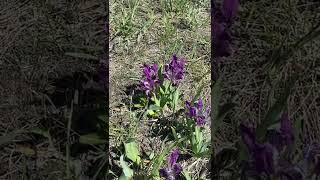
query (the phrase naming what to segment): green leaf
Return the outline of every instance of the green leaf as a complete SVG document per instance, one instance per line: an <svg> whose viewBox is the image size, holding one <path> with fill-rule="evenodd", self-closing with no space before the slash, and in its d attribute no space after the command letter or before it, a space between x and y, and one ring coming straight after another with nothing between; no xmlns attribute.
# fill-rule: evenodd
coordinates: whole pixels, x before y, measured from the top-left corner
<svg viewBox="0 0 320 180"><path fill-rule="evenodd" d="M249 154L246 146L242 140L241 140L237 142L237 147L239 150L239 156L238 161L240 162L244 160L248 160L249 156Z"/></svg>
<svg viewBox="0 0 320 180"><path fill-rule="evenodd" d="M35 155L36 155L36 154L35 150L27 146L19 145L18 144L15 148L15 151L23 154L30 157L31 155L31 157Z"/></svg>
<svg viewBox="0 0 320 180"><path fill-rule="evenodd" d="M301 118L302 119L297 119L294 123L294 137L299 137L299 134L303 125L302 122L303 124L303 119ZM297 145L298 141L296 140L295 139L294 147L295 147L299 146Z"/></svg>
<svg viewBox="0 0 320 180"><path fill-rule="evenodd" d="M277 121L277 122L269 126L268 126L267 130L279 129L281 125L280 121Z"/></svg>
<svg viewBox="0 0 320 180"><path fill-rule="evenodd" d="M164 90L160 85L159 89L161 94L165 94L165 91Z"/></svg>
<svg viewBox="0 0 320 180"><path fill-rule="evenodd" d="M134 107L137 108L142 108L145 107L141 104L134 104Z"/></svg>
<svg viewBox="0 0 320 180"><path fill-rule="evenodd" d="M44 137L48 138L50 146L53 147L54 147L50 134L48 130L44 130L39 128L34 128L29 131L32 133L33 133L44 136Z"/></svg>
<svg viewBox="0 0 320 180"><path fill-rule="evenodd" d="M296 77L293 77L287 84L285 88L285 90L283 94L275 103L269 110L266 115L263 121L258 127L257 131L257 135L259 139L263 139L264 138L266 133L269 126L277 122L279 119L281 113L285 107L290 94L292 93L292 88L294 85L297 79Z"/></svg>
<svg viewBox="0 0 320 180"><path fill-rule="evenodd" d="M150 154L148 155L150 160L152 160L153 159L155 155L154 152L150 152L152 153L148 153Z"/></svg>
<svg viewBox="0 0 320 180"><path fill-rule="evenodd" d="M200 128L201 127L195 126L195 129L194 136L191 141L193 141L194 146L193 151L196 155L200 155L198 154L201 153L202 150L204 145L203 144L203 135Z"/></svg>
<svg viewBox="0 0 320 180"><path fill-rule="evenodd" d="M107 140L102 138L96 133L89 133L91 134L82 135L80 136L79 141L80 143L85 144L89 144L93 145L104 144L108 141Z"/></svg>
<svg viewBox="0 0 320 180"><path fill-rule="evenodd" d="M155 115L156 113L152 110L147 109L149 110L146 111L148 115L149 114L151 116Z"/></svg>
<svg viewBox="0 0 320 180"><path fill-rule="evenodd" d="M110 174L114 176L117 176L113 171L109 169L108 171L109 173Z"/></svg>
<svg viewBox="0 0 320 180"><path fill-rule="evenodd" d="M134 162L138 165L140 164L140 156L137 144L133 141L130 142L125 144L125 151L126 157L133 161Z"/></svg>
<svg viewBox="0 0 320 180"><path fill-rule="evenodd" d="M295 121L294 124L295 137L299 137L298 136L301 130L302 126L303 119L299 119Z"/></svg>
<svg viewBox="0 0 320 180"><path fill-rule="evenodd" d="M152 98L152 99L155 103L156 105L160 107L160 99L159 99L154 95Z"/></svg>
<svg viewBox="0 0 320 180"><path fill-rule="evenodd" d="M197 126L195 126L195 132L196 142L199 142L200 138L200 128Z"/></svg>
<svg viewBox="0 0 320 180"><path fill-rule="evenodd" d="M161 107L157 105L150 105L148 109L149 110L156 111L161 110Z"/></svg>
<svg viewBox="0 0 320 180"><path fill-rule="evenodd" d="M292 55L300 49L302 49L303 46L319 36L320 36L320 32L319 28L320 26L320 22L315 26L306 34L288 47L285 47L285 49L282 45L281 47L274 51L278 52L274 54L278 55L270 59L271 64L270 67L276 69L280 69L282 65L284 65Z"/></svg>
<svg viewBox="0 0 320 180"><path fill-rule="evenodd" d="M172 133L176 141L177 139L178 141L178 137L174 127L171 127Z"/></svg>
<svg viewBox="0 0 320 180"><path fill-rule="evenodd" d="M139 102L144 105L145 104L149 101L148 100L144 94L143 96L139 97Z"/></svg>
<svg viewBox="0 0 320 180"><path fill-rule="evenodd" d="M205 85L204 82L197 90L197 92L193 99L192 100L191 104L193 104L199 97Z"/></svg>
<svg viewBox="0 0 320 180"><path fill-rule="evenodd" d="M102 121L106 122L107 120L107 115L103 114L104 115L99 115L98 118L99 119Z"/></svg>
<svg viewBox="0 0 320 180"><path fill-rule="evenodd" d="M183 174L186 179L187 180L191 180L191 176L189 175L188 171L184 169L183 172Z"/></svg>
<svg viewBox="0 0 320 180"><path fill-rule="evenodd" d="M160 65L158 71L158 76L161 83L162 81L163 83L164 79L162 72L163 67L164 66Z"/></svg>
<svg viewBox="0 0 320 180"><path fill-rule="evenodd" d="M165 88L165 93L167 93L170 89L170 82L168 81L164 81L164 84L163 84Z"/></svg>
<svg viewBox="0 0 320 180"><path fill-rule="evenodd" d="M165 96L162 96L160 100L160 107L163 108L167 105L169 98Z"/></svg>
<svg viewBox="0 0 320 180"><path fill-rule="evenodd" d="M180 94L178 89L176 89L175 93L174 91L173 100L173 111L175 111L177 107L179 100Z"/></svg>
<svg viewBox="0 0 320 180"><path fill-rule="evenodd" d="M170 151L176 146L182 142L186 140L186 138L181 138L181 139L172 144L166 148L157 156L153 162L153 166L151 174L152 177L157 176L155 177L159 177L159 170L163 163L166 158L166 155L169 154Z"/></svg>
<svg viewBox="0 0 320 180"><path fill-rule="evenodd" d="M208 144L206 141L204 144L203 142L200 150L200 153L205 153L207 150Z"/></svg>
<svg viewBox="0 0 320 180"><path fill-rule="evenodd" d="M193 135L191 137L191 142L192 152L195 154L197 154L197 143L195 133L193 133Z"/></svg>
<svg viewBox="0 0 320 180"><path fill-rule="evenodd" d="M123 173L126 178L130 178L133 177L133 170L128 166L127 162L124 161L123 156L124 155L121 155L120 160L120 164L123 170Z"/></svg>
<svg viewBox="0 0 320 180"><path fill-rule="evenodd" d="M131 178L126 177L124 174L123 172L119 178L119 180L129 180Z"/></svg>
<svg viewBox="0 0 320 180"><path fill-rule="evenodd" d="M43 130L39 128L34 128L30 130L30 132L40 135L44 136L45 137L49 138L50 136L48 132L48 131Z"/></svg>

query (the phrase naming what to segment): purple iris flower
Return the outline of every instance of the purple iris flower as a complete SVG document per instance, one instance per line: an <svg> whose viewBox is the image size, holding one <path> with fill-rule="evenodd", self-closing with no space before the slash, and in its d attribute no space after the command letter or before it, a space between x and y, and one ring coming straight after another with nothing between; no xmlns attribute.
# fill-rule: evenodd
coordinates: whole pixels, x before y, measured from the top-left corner
<svg viewBox="0 0 320 180"><path fill-rule="evenodd" d="M254 160L255 169L260 175L260 173L273 174L275 171L275 157L274 159L275 152L274 148L271 144L267 143L263 143L265 144L256 144L258 145L254 148L252 152L252 156Z"/></svg>
<svg viewBox="0 0 320 180"><path fill-rule="evenodd" d="M161 177L165 177L168 180L175 180L177 175L178 176L181 173L182 169L181 165L177 163L178 158L180 153L178 149L175 149L170 155L167 160L167 167L165 168L160 169L159 173Z"/></svg>
<svg viewBox="0 0 320 180"><path fill-rule="evenodd" d="M283 139L283 143L286 145L288 145L293 144L294 140L294 135L293 126L290 119L289 118L288 114L287 113L283 113L281 119L281 128L280 126L281 138Z"/></svg>
<svg viewBox="0 0 320 180"><path fill-rule="evenodd" d="M239 0L224 0L222 10L224 16L227 21L232 22L233 18L235 18L236 15L238 11L239 5Z"/></svg>
<svg viewBox="0 0 320 180"><path fill-rule="evenodd" d="M171 61L169 64L165 64L164 69L164 74L163 72L164 78L165 78L171 81L173 85L178 85L178 84L184 77L184 69L186 61L183 59L177 59L179 58L175 55L174 54Z"/></svg>
<svg viewBox="0 0 320 180"><path fill-rule="evenodd" d="M268 175L273 174L275 170L275 154L276 152L274 148L271 144L267 143L261 144L257 142L254 128L245 126L246 125L242 124L240 126L241 135L243 141L247 147L251 157L252 161L251 161L253 169L252 170L259 174L264 173Z"/></svg>
<svg viewBox="0 0 320 180"><path fill-rule="evenodd" d="M144 79L141 82L140 86L143 91L145 91L146 95L150 95L150 92L155 89L156 85L159 84L158 71L158 65L156 64L150 65L144 64L143 69L143 75Z"/></svg>
<svg viewBox="0 0 320 180"><path fill-rule="evenodd" d="M320 175L320 161L319 157L320 153L320 144L314 143L313 143L306 148L304 152L304 158L306 161L309 167L309 168L313 166L313 170L315 174Z"/></svg>
<svg viewBox="0 0 320 180"><path fill-rule="evenodd" d="M278 171L278 176L279 176L281 180L299 180L304 179L304 175L303 171L300 167L289 162L283 162L282 160L281 165L281 166Z"/></svg>
<svg viewBox="0 0 320 180"><path fill-rule="evenodd" d="M295 139L294 135L293 126L289 117L287 113L283 113L280 121L281 125L279 130L273 130L269 132L268 133L268 138L270 143L277 148L278 151L281 152L285 146L289 146L293 144Z"/></svg>
<svg viewBox="0 0 320 180"><path fill-rule="evenodd" d="M214 57L226 57L231 55L231 50L232 52L231 45L231 37L230 33L225 25L226 24L222 24L216 21L214 22L213 23L213 35L214 40L213 40L215 51L214 53Z"/></svg>
<svg viewBox="0 0 320 180"><path fill-rule="evenodd" d="M256 144L256 138L255 131L253 127L244 125L245 124L240 124L240 130L241 136L243 141L247 147L249 151L253 150L256 146L257 142Z"/></svg>
<svg viewBox="0 0 320 180"><path fill-rule="evenodd" d="M208 106L204 111L203 104L203 103L201 99L197 100L199 101L195 101L193 105L192 105L190 101L186 101L187 116L190 118L195 120L197 126L203 126L206 122L206 120L209 116L210 111L210 107Z"/></svg>
<svg viewBox="0 0 320 180"><path fill-rule="evenodd" d="M215 49L214 53L214 57L226 57L231 55L231 38L230 31L229 29L233 22L233 19L236 15L238 11L239 5L239 0L224 0L223 4L222 9L219 9L214 7L213 10L213 21L212 25L213 35L213 45Z"/></svg>
<svg viewBox="0 0 320 180"><path fill-rule="evenodd" d="M99 84L104 87L106 87L107 81L107 68L106 64L102 59L99 63L98 67L97 68L98 76L99 80Z"/></svg>

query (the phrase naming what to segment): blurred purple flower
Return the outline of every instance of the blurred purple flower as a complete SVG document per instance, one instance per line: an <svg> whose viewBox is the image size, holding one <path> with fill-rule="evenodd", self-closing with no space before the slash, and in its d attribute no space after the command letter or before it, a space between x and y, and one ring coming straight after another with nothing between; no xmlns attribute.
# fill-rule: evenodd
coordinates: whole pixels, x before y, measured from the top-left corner
<svg viewBox="0 0 320 180"><path fill-rule="evenodd" d="M222 8L223 9L219 9L214 7L213 10L213 21L212 25L213 35L214 57L218 58L221 57L225 57L230 56L232 52L231 45L231 38L230 31L229 29L233 22L233 19L236 15L238 11L239 5L239 1L237 0L224 0Z"/></svg>
<svg viewBox="0 0 320 180"><path fill-rule="evenodd" d="M226 57L231 55L231 50L232 52L231 45L231 37L230 33L225 25L226 24L222 24L216 21L213 24L213 36L214 40L213 41L215 50L214 53L214 57Z"/></svg>
<svg viewBox="0 0 320 180"><path fill-rule="evenodd" d="M208 119L210 113L210 109L209 105L204 111L203 106L203 104L202 99L198 99L198 101L195 101L193 105L192 105L190 101L186 101L186 104L187 116L192 119L195 119L197 127L198 126L202 126L206 123L206 119Z"/></svg>
<svg viewBox="0 0 320 180"><path fill-rule="evenodd" d="M320 161L319 157L320 153L320 144L314 143L310 145L304 150L304 158L306 161L309 167L313 167L313 170L315 174L320 175Z"/></svg>
<svg viewBox="0 0 320 180"><path fill-rule="evenodd" d="M99 63L98 67L97 67L99 82L99 84L105 88L106 88L107 80L107 74L108 76L107 72L108 74L107 70L107 66L106 64L102 59Z"/></svg>
<svg viewBox="0 0 320 180"><path fill-rule="evenodd" d="M262 144L258 142L256 138L255 129L251 126L247 126L243 124L240 124L240 132L244 143L247 147L250 155L250 160L245 167L244 172L247 174L258 175L263 173L267 175L276 175L282 180L294 180L303 179L309 174L308 171L320 175L320 159L318 158L320 154L320 144L314 143L310 145L304 149L304 160L294 165L289 157L289 159L284 155L282 151L284 147L289 147L293 144L295 139L294 137L293 126L289 118L287 113L283 113L281 117L280 128L277 130L272 130L268 137L269 142Z"/></svg>
<svg viewBox="0 0 320 180"><path fill-rule="evenodd" d="M252 127L245 126L244 124L241 124L240 127L241 136L243 141L247 147L251 157L252 161L251 160L253 169L252 170L259 174L264 173L268 175L273 174L275 170L275 150L271 144L267 143L261 144L256 141L255 129Z"/></svg>
<svg viewBox="0 0 320 180"><path fill-rule="evenodd" d="M299 165L295 165L287 161L280 161L281 164L278 166L280 166L278 172L278 176L279 176L281 180L299 180L304 179L305 175L304 176L304 172Z"/></svg>
<svg viewBox="0 0 320 180"><path fill-rule="evenodd" d="M168 180L175 180L177 175L178 176L181 173L182 169L181 165L177 163L177 162L179 155L180 154L178 149L175 149L170 155L167 160L167 167L159 170L159 173L161 177L165 177Z"/></svg>
<svg viewBox="0 0 320 180"><path fill-rule="evenodd" d="M295 139L294 136L293 126L290 119L289 118L287 113L283 113L280 121L281 125L279 130L273 130L269 132L268 133L268 138L270 143L275 147L276 147L279 152L281 152L285 146L286 147L291 146L294 142Z"/></svg>
<svg viewBox="0 0 320 180"><path fill-rule="evenodd" d="M197 115L197 108L196 107L191 105L191 102L187 101L186 100L187 115L191 118L195 118Z"/></svg>
<svg viewBox="0 0 320 180"><path fill-rule="evenodd" d="M158 75L158 65L156 64L150 65L144 64L143 69L143 80L141 82L140 86L141 90L145 91L146 95L149 95L150 93L155 87L159 82Z"/></svg>
<svg viewBox="0 0 320 180"><path fill-rule="evenodd" d="M232 22L233 18L235 18L236 15L238 11L239 5L239 0L224 0L222 10L224 16L227 21Z"/></svg>
<svg viewBox="0 0 320 180"><path fill-rule="evenodd" d="M271 144L267 143L263 143L265 144L257 144L257 146L253 149L252 154L252 156L254 160L255 169L259 174L261 173L265 173L269 175L274 173L275 169L274 157L275 153L274 148Z"/></svg>
<svg viewBox="0 0 320 180"><path fill-rule="evenodd" d="M256 146L256 140L255 129L253 127L244 125L245 124L240 124L240 130L241 136L243 141L247 147L249 151L252 151Z"/></svg>
<svg viewBox="0 0 320 180"><path fill-rule="evenodd" d="M281 126L280 128L281 136L284 145L289 145L293 144L295 139L294 136L293 126L289 117L287 113L283 113L281 119Z"/></svg>
<svg viewBox="0 0 320 180"><path fill-rule="evenodd" d="M164 78L165 78L171 81L173 85L178 85L178 84L184 77L184 69L186 61L183 59L177 59L179 58L175 55L174 54L171 61L169 64L165 64L164 69L164 74L163 72Z"/></svg>

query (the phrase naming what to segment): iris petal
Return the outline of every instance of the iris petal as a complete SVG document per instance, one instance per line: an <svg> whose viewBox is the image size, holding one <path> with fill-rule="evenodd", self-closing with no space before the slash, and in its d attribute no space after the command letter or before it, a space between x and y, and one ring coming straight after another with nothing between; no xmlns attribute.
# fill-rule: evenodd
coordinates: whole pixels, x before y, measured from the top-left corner
<svg viewBox="0 0 320 180"><path fill-rule="evenodd" d="M158 73L157 74L158 69L158 65L156 64L150 65L144 64L143 67L143 80L141 81L141 85L140 85L142 90L145 91L146 95L149 95L151 91L155 88L156 84L160 83L159 82Z"/></svg>
<svg viewBox="0 0 320 180"><path fill-rule="evenodd" d="M166 168L161 168L159 171L160 176L162 177L166 177L168 174Z"/></svg>
<svg viewBox="0 0 320 180"><path fill-rule="evenodd" d="M182 168L180 164L174 164L173 168L175 175L178 175L182 172Z"/></svg>
<svg viewBox="0 0 320 180"><path fill-rule="evenodd" d="M173 151L170 155L168 159L168 163L170 167L173 167L174 163L175 165L179 156L179 154L180 154L178 149L177 149Z"/></svg>
<svg viewBox="0 0 320 180"><path fill-rule="evenodd" d="M256 134L255 136L253 128L250 128L244 125L245 124L240 124L240 128L241 136L243 141L246 145L248 147L249 151L251 151L255 148L256 144Z"/></svg>
<svg viewBox="0 0 320 180"><path fill-rule="evenodd" d="M168 158L167 167L168 168L163 168L159 170L159 173L161 177L165 177L168 180L175 180L178 175L182 172L182 168L180 164L177 163L178 158L180 153L178 149L172 151Z"/></svg>
<svg viewBox="0 0 320 180"><path fill-rule="evenodd" d="M170 80L173 85L177 85L184 77L184 69L185 61L182 59L177 59L179 58L175 55L174 54L170 63L165 65L164 72L164 77L169 80Z"/></svg>
<svg viewBox="0 0 320 180"><path fill-rule="evenodd" d="M228 18L228 21L231 21L236 15L238 11L239 5L239 0L224 0L223 5L223 6L222 10L224 15L227 20Z"/></svg>

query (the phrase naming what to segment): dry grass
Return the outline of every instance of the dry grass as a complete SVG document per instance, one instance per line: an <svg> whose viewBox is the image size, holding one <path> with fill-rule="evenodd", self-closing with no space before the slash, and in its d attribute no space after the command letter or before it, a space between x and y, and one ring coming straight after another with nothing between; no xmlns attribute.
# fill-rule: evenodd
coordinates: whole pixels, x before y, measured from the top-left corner
<svg viewBox="0 0 320 180"><path fill-rule="evenodd" d="M98 58L102 56L103 44L103 28L104 4L99 1L82 2L45 1L47 2L15 0L13 1L0 1L0 73L1 77L0 84L0 112L1 116L0 131L1 142L0 147L1 161L0 179L63 179L66 175L65 165L66 161L65 152L67 126L63 113L63 109L70 110L65 107L58 108L58 113L54 113L55 108L49 101L51 97L50 92L54 90L53 81L76 72L95 72L98 61L69 56L67 52L89 54ZM39 128L45 131L49 131L50 138L28 132L34 128ZM73 156L71 160L73 175L77 172L73 166L79 164L79 157ZM18 130L29 131L12 137L10 133ZM90 161L81 159L83 166L79 168L88 167L83 164ZM81 156L93 156L86 152Z"/></svg>
<svg viewBox="0 0 320 180"><path fill-rule="evenodd" d="M274 89L268 85L267 80L268 73L262 65L269 61L271 51L281 45L286 47L295 42L310 31L313 26L315 26L320 16L319 2L311 1L288 1L267 1L247 2L242 4L240 15L240 19L234 28L236 44L238 48L237 53L229 59L225 59L220 74L223 79L223 96L225 100L232 100L237 105L233 112L229 117L231 123L226 124L229 130L225 132L222 141L235 141L238 137L236 132L239 123L244 120L262 121L267 111L272 105L283 87L283 83L291 76L296 73L299 73L298 81L294 89L294 93L290 95L288 102L288 111L290 116L294 121L303 119L304 128L301 138L302 142L319 141L320 136L319 129L319 76L320 61L319 57L319 37L309 42L290 55L289 60L278 70L276 75L271 79L276 85ZM270 99L270 92L274 91L275 95Z"/></svg>

